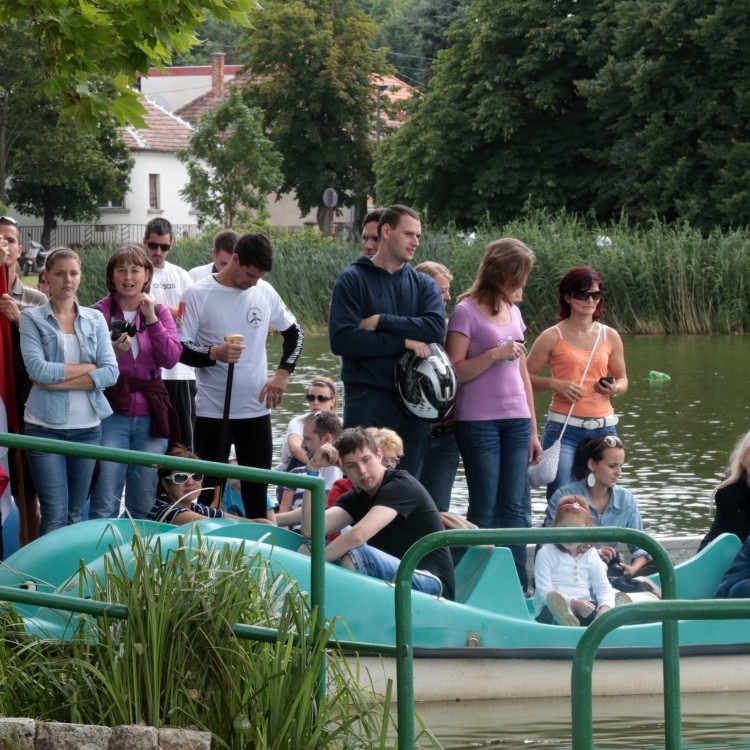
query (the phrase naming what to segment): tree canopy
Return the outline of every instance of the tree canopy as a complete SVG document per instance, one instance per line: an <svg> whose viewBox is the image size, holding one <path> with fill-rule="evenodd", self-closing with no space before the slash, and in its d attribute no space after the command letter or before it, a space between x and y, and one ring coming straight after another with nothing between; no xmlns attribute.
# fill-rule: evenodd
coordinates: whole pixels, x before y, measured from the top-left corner
<svg viewBox="0 0 750 750"><path fill-rule="evenodd" d="M196 29L210 14L219 21L247 25L247 12L258 7L256 0L138 0L96 0L4 0L0 7L0 26L15 23L26 23L41 54L42 69L46 75L45 91L50 97L62 96L62 112L93 132L97 122L114 116L121 125L130 122L142 124L143 109L133 88L137 72L146 72L150 66L162 67L169 64L175 55L184 52L197 42ZM113 87L103 91L99 85L103 80Z"/></svg>
<svg viewBox="0 0 750 750"><path fill-rule="evenodd" d="M110 199L123 197L127 191L133 162L127 147L119 138L114 125L100 125L96 134L80 132L72 122L58 123L58 113L51 107L47 128L37 120L12 173L8 193L9 199L18 210L27 214L44 217L42 244L48 245L49 235L56 219L75 221L92 221L98 218L100 206Z"/></svg>
<svg viewBox="0 0 750 750"><path fill-rule="evenodd" d="M252 77L243 92L249 105L263 108L269 137L283 156L283 192L295 192L301 214L317 207L321 224L323 215L322 194L330 186L337 190L344 205L363 204L372 183L372 140L375 104L372 76L386 70L382 55L369 49L376 30L375 24L355 7L353 0L275 0L268 8L250 16L254 27L248 31L247 46L248 72Z"/></svg>
<svg viewBox="0 0 750 750"><path fill-rule="evenodd" d="M238 94L234 93L217 107L204 113L197 127L191 135L189 147L178 154L179 158L188 165L189 184L179 192L203 215L226 226L233 226L237 221L250 218L244 215L252 211L262 212L266 205L265 196L278 190L281 183L281 157L264 133L262 111L246 106Z"/></svg>
<svg viewBox="0 0 750 750"><path fill-rule="evenodd" d="M750 22L750 6L716 0L602 0L594 4L563 0L465 0L464 8L448 31L449 48L439 53L427 96L417 103L410 121L385 143L378 166L379 194L387 200L402 200L428 211L433 221L472 225L486 217L498 223L516 216L527 204L594 214L601 220L624 212L640 221L655 215L708 228L750 221L750 173L746 168L750 151L750 57L744 53L744 31Z"/></svg>

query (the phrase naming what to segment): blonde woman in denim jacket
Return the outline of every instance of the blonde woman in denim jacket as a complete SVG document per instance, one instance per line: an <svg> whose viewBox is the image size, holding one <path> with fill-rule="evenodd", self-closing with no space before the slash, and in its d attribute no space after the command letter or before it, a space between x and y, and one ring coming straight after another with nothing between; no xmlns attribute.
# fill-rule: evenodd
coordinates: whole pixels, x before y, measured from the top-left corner
<svg viewBox="0 0 750 750"><path fill-rule="evenodd" d="M102 391L117 382L118 368L106 321L99 311L79 306L76 295L81 279L81 260L74 251L64 248L53 251L48 258L46 268L50 286L50 299L44 306L23 310L20 322L20 340L23 359L33 385L25 406L25 433L30 436L97 445L101 445L101 421L113 412ZM41 508L40 535L80 520L88 494L95 463L92 459L29 450L27 456L33 474Z"/></svg>

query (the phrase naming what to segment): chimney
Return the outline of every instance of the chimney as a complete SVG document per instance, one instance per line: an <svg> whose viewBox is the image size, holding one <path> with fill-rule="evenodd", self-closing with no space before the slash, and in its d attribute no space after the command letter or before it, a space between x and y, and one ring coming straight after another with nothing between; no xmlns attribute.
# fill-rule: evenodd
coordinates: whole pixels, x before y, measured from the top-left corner
<svg viewBox="0 0 750 750"><path fill-rule="evenodd" d="M221 52L211 54L212 63L211 68L211 74L212 84L211 89L212 95L218 98L222 98L225 92L224 69L225 54Z"/></svg>

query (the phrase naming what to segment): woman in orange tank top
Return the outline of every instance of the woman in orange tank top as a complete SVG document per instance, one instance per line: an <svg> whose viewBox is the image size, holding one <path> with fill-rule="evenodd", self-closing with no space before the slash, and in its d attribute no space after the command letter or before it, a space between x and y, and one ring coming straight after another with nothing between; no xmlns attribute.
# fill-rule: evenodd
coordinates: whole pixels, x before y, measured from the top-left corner
<svg viewBox="0 0 750 750"><path fill-rule="evenodd" d="M583 438L616 434L617 419L611 403L611 398L625 394L628 385L622 340L617 331L599 322L603 315L605 295L603 280L595 269L588 267L576 267L567 272L558 285L559 299L558 324L547 329L536 339L527 358L527 367L534 392L552 391L553 396L542 438L542 445L545 450L558 439L572 403L572 414L563 434L557 476L547 487L548 500L560 486L573 482L572 467L576 447ZM591 363L582 382L587 363L595 346ZM547 367L549 375L540 374Z"/></svg>

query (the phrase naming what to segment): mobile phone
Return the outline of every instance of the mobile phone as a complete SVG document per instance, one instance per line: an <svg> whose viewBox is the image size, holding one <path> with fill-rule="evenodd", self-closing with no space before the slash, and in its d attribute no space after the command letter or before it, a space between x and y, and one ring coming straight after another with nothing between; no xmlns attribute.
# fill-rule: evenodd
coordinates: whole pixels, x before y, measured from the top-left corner
<svg viewBox="0 0 750 750"><path fill-rule="evenodd" d="M614 376L609 375L605 376L604 376L599 379L599 383L603 385L606 383L613 383L615 379Z"/></svg>

